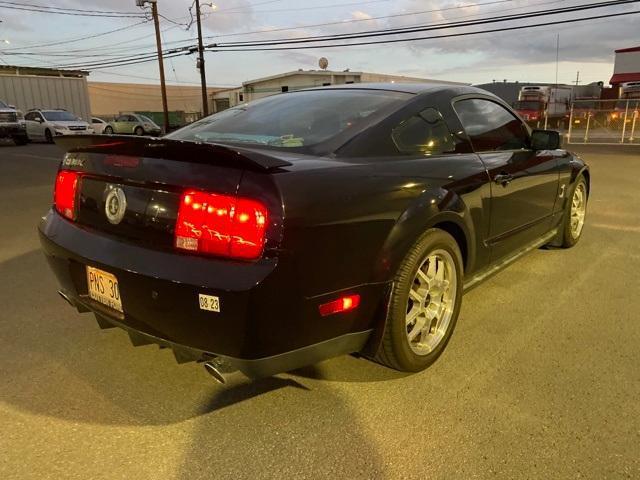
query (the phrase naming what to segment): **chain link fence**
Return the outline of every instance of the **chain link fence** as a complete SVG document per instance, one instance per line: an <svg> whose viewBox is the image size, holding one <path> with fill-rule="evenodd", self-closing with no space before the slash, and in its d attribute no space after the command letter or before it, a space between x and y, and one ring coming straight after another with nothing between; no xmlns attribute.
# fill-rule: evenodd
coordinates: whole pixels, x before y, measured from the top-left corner
<svg viewBox="0 0 640 480"><path fill-rule="evenodd" d="M640 99L625 99L623 100L577 100L573 102L570 113L568 129L566 133L568 144L635 144L640 145Z"/></svg>

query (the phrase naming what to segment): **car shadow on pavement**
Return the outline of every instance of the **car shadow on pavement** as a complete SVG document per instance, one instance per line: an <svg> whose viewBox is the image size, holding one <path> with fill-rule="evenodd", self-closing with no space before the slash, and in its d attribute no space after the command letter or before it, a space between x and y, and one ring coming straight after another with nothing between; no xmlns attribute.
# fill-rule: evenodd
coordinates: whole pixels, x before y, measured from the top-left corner
<svg viewBox="0 0 640 480"><path fill-rule="evenodd" d="M226 448L232 450L216 460L210 458L207 468L237 454L237 469L242 466L241 449L230 446L231 441L258 441L256 434L264 436L261 443L277 450L278 430L284 433L286 442L304 438L303 444L316 437L328 455L333 455L337 445L348 446L349 437L336 441L332 437L332 424L351 425L349 436L353 439L359 435L352 412L330 382L317 381L313 378L336 378L335 374L327 374L333 367L321 367L319 375L306 368L304 377L301 372L252 381L237 373L232 375L227 385L218 385L201 366L194 364L177 365L170 352L151 345L133 348L126 334L118 329L100 330L91 314L79 314L58 297L56 280L49 270L42 252L36 249L0 262L0 304L3 308L0 318L0 402L29 415L44 416L87 425L124 426L169 426L183 423L199 431L183 448L194 450L185 459L185 471L203 467L201 458L193 465L193 458L220 455L220 442L227 437ZM366 361L346 357L348 363L355 362L362 367ZM278 451L285 463L284 450ZM219 447L212 449L208 446L215 443ZM195 478L190 473L182 478Z"/></svg>
<svg viewBox="0 0 640 480"><path fill-rule="evenodd" d="M294 384L294 380L269 379L256 385L244 387L234 393L222 393L220 402L212 401L227 387L219 385L197 364L177 365L169 350L159 350L156 346L132 347L125 333L117 329L101 331L91 314L79 314L57 296L57 284L40 250L34 250L0 263L0 303L3 307L0 321L0 399L28 411L88 423L148 425L175 423L198 416L217 405L224 405Z"/></svg>
<svg viewBox="0 0 640 480"><path fill-rule="evenodd" d="M384 467L381 456L369 433L362 426L354 406L328 383L314 382L308 387L288 378L273 377L238 385L218 392L192 430L175 478L185 480L221 478L238 479L329 478L384 479ZM292 386L296 388L277 388L281 386Z"/></svg>
<svg viewBox="0 0 640 480"><path fill-rule="evenodd" d="M33 250L0 263L0 373L0 413L15 410L31 418L48 417L53 420L35 420L50 429L64 429L70 422L82 431L104 436L112 426L138 427L151 426L157 428L158 449L168 442L167 453L175 464L170 478L188 479L207 478L318 478L322 477L381 478L380 456L360 425L357 414L336 384L285 375L251 381L238 374L231 375L228 385L218 385L201 367L194 364L177 365L169 351L152 346L133 348L124 332L114 329L100 331L92 316L78 314L57 296L56 283L40 250ZM132 428L131 435L142 435L145 430ZM360 455L354 456L350 451L356 444ZM112 454L113 446L104 446L105 454ZM13 423L13 433L23 430Z"/></svg>
<svg viewBox="0 0 640 480"><path fill-rule="evenodd" d="M303 367L290 372L289 373L297 377L334 382L380 382L400 379L412 374L398 371L386 367L358 355L353 354L338 357L315 364Z"/></svg>

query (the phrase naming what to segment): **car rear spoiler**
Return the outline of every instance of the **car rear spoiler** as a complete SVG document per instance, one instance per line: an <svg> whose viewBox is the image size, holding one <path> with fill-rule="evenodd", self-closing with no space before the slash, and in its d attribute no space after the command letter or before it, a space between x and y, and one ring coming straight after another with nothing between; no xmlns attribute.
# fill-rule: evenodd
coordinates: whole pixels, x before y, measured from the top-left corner
<svg viewBox="0 0 640 480"><path fill-rule="evenodd" d="M159 138L113 135L68 135L54 138L55 144L66 152L75 153L97 153L128 156L156 158L161 158L170 160L224 165L261 171L267 171L292 165L291 163L271 155L253 149L219 144Z"/></svg>

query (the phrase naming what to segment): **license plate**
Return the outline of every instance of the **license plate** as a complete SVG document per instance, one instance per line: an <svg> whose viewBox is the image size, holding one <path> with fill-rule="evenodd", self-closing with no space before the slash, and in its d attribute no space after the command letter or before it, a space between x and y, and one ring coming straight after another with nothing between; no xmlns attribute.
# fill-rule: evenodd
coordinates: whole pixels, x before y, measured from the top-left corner
<svg viewBox="0 0 640 480"><path fill-rule="evenodd" d="M112 274L96 268L87 266L86 268L87 276L88 291L90 298L111 308L118 311L123 312L119 289L118 281L116 277Z"/></svg>

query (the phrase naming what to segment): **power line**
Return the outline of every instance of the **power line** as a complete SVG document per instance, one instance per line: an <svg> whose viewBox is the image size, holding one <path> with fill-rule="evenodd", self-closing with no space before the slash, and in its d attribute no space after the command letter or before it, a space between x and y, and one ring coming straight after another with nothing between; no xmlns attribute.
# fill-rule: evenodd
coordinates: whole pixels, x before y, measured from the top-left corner
<svg viewBox="0 0 640 480"><path fill-rule="evenodd" d="M0 8L5 9L23 11L42 13L54 14L72 16L94 17L107 18L144 18L144 14L134 13L101 13L98 11L85 11L81 10L75 11L52 10L47 7L42 7L36 8L29 6L17 6L22 4L11 5L5 4L0 4Z"/></svg>
<svg viewBox="0 0 640 480"><path fill-rule="evenodd" d="M324 5L283 9L258 10L254 10L251 8L232 8L221 10L216 10L219 12L223 12L227 14L242 13L248 12L255 13L277 13L282 12L303 11L320 9L349 7L377 3L389 2L394 0L365 0L354 2ZM256 7L257 4L251 5Z"/></svg>
<svg viewBox="0 0 640 480"><path fill-rule="evenodd" d="M532 24L521 26L504 27L486 30L424 37L416 37L400 39L391 39L345 44L335 44L319 46L315 45L311 46L293 47L269 47L219 50L236 52L241 51L263 51L286 50L321 48L349 47L354 46L378 44L386 44L411 41L419 41L469 36L476 35L534 28L575 23L607 18L611 18L640 13L640 11L628 12L598 15L589 17L575 18L544 23ZM100 70L106 68L112 68L116 66L125 66L148 62L149 60L133 60L117 65L98 65L93 67L89 67L90 70ZM171 56L173 57L187 54L186 53L175 53Z"/></svg>
<svg viewBox="0 0 640 480"><path fill-rule="evenodd" d="M492 29L479 31L466 32L434 36L405 38L375 41L349 43L345 44L314 45L296 46L291 47L241 48L224 48L219 50L212 48L207 51L226 52L242 52L293 50L324 48L332 48L358 46L397 43L459 37L508 31L529 29L531 28L567 24L591 20L616 17L640 13L640 11L627 12L586 17L550 22Z"/></svg>
<svg viewBox="0 0 640 480"><path fill-rule="evenodd" d="M62 45L95 38L130 29L135 28L141 25L148 23L148 20L143 20L143 21L130 25L100 33L68 40L50 43L42 44L32 44L19 47L12 47L7 49L3 48L3 51L9 51L22 50L30 48L34 48L52 46ZM48 55L48 53L44 53L43 55Z"/></svg>
<svg viewBox="0 0 640 480"><path fill-rule="evenodd" d="M254 41L228 42L217 46L239 46L248 45L253 46L291 44L317 42L363 38L411 33L434 30L454 28L465 26L473 26L504 21L517 20L588 10L638 2L639 0L617 0L579 6L565 7L515 14L496 16L484 19L452 22L430 25L422 25L414 27L404 27L389 29L372 30L354 33L337 34L289 38L285 39Z"/></svg>
<svg viewBox="0 0 640 480"><path fill-rule="evenodd" d="M357 38L373 38L382 36L421 32L473 26L492 23L527 19L565 13L574 13L578 11L636 2L640 0L625 0L613 2L603 2L580 7L573 7L503 16L496 16L473 21L452 22L448 24L428 25L410 29L390 29L352 34L344 34L329 36L307 37L301 40L282 39L270 41L250 42L242 42L223 44L211 44L206 46L209 51L259 51L304 49L325 47L329 48L402 42L440 38L447 38L472 34L511 30L518 28L528 28L530 25L476 32L468 32L430 37L414 37L385 40L376 40L361 42L340 43L327 45L328 41L342 41ZM101 62L91 62L68 64L63 67L70 68L86 68L90 69L103 68L109 66L140 64L154 56L152 52L137 55L117 58ZM172 56L187 55L194 52L194 46L186 46L178 48L166 50L166 54ZM578 21L619 16L636 12L625 12L620 14L589 17L567 21L555 22L552 24L572 23ZM310 42L323 42L323 45L299 45ZM538 24L542 26L547 24Z"/></svg>
<svg viewBox="0 0 640 480"><path fill-rule="evenodd" d="M224 34L213 36L205 36L204 38L210 39L226 37L232 37L245 35L271 33L272 32L287 31L319 27L339 25L395 18L420 15L431 13L439 13L447 11L469 8L470 7L479 7L497 4L510 3L516 0L495 0L482 3L473 3L450 7L410 12L366 18L347 19L347 20L310 24L302 25L295 27L278 28L266 30L258 30ZM516 7L519 8L527 8L525 7Z"/></svg>
<svg viewBox="0 0 640 480"><path fill-rule="evenodd" d="M249 31L202 37L208 39L242 36L256 34L261 34L327 26L342 25L370 21L408 16L412 16L449 11L472 7L480 7L513 2L514 0L492 0L492 1L481 3L471 3L460 6L447 7L443 8L409 12L398 14L374 17L366 19L361 18L330 22L302 25L295 27L278 28L266 30L261 30ZM125 27L124 28L98 34L94 36L83 37L67 41L44 44L10 48L4 51L11 50L52 46L64 44L92 38L118 32L130 27ZM114 45L119 45L125 43L129 43L146 37L140 37L111 44L109 47L95 47L97 48L109 48ZM147 44L143 45L138 45L122 50L137 50L141 48L150 48L156 46L153 44ZM173 44L177 44L192 40L192 38L167 42L167 45ZM544 2L538 5L543 5L562 2L566 0L555 0L548 2ZM506 11L527 8L525 5L511 9L504 9L501 11ZM466 18L475 17L482 14L466 15L459 18ZM131 26L132 29L135 26L147 23L149 21L145 20ZM95 50L95 48L90 49L74 50L68 52L77 52L82 51ZM182 25L178 24L162 31L164 32ZM274 3L281 0L272 0L259 4ZM49 53L43 52L44 56Z"/></svg>
<svg viewBox="0 0 640 480"><path fill-rule="evenodd" d="M384 16L373 17L366 19L350 19L341 21L302 25L295 27L280 28L265 30L248 31L242 32L202 37L208 39L242 36L247 35L296 30L317 27L339 25L345 25L353 23L408 16L413 16L431 13L437 13L471 7L480 7L513 2L514 0L494 0L489 2L479 3L472 3L461 6L448 7L444 8L410 12ZM4 49L5 51L29 48L51 46L69 43L86 39L94 38L94 36L89 36L67 41L61 42ZM108 48L111 49L112 46L131 42L147 37L145 36L110 44L108 47L97 47L89 49L82 49L67 51L70 52L77 52ZM151 48L155 44L145 44L121 49L122 51L137 50L141 48ZM167 42L167 45L181 43L192 40L191 38ZM539 6L562 2L566 0L552 0L554 1L540 3ZM96 37L113 33L123 30L125 28L94 35ZM504 9L501 11L519 10L527 6L521 6L510 9ZM474 14L464 16L458 18L467 18L476 17L483 14ZM175 22L177 24L162 31L164 32L182 25ZM147 23L147 20L133 25L131 27ZM274 3L281 0L272 0L264 3ZM49 55L46 51L42 55Z"/></svg>
<svg viewBox="0 0 640 480"><path fill-rule="evenodd" d="M19 6L26 7L32 7L44 9L59 10L63 11L96 13L107 14L136 14L137 12L108 11L96 10L91 10L71 8L57 7L52 6L31 4L20 2L4 1L4 0L0 2L0 3Z"/></svg>
<svg viewBox="0 0 640 480"><path fill-rule="evenodd" d="M410 29L406 28L387 29L349 34L340 34L298 38L299 39L278 39L269 41L235 42L207 45L206 48L211 51L255 51L282 50L286 48L275 48L275 46L290 45L297 45L288 49L322 48L322 45L299 45L304 44L321 42L330 48L334 48L342 46L378 44L383 43L392 43L402 41L419 40L424 37L395 39L391 41L354 42L328 45L324 42L395 35L473 26L509 21L520 20L559 14L572 13L587 10L638 2L639 0L617 0L580 6L566 7L500 16L496 16L470 21L459 21L437 24L429 24ZM131 56L125 56L104 61L88 62L64 65L68 68L92 68L148 59L153 57L153 52L149 52ZM194 52L194 45L165 50L168 55L190 54ZM447 38L447 36L435 37L438 38Z"/></svg>

